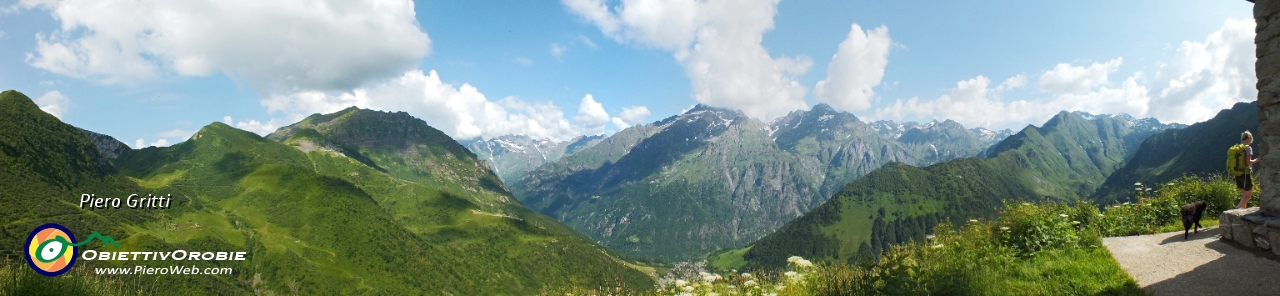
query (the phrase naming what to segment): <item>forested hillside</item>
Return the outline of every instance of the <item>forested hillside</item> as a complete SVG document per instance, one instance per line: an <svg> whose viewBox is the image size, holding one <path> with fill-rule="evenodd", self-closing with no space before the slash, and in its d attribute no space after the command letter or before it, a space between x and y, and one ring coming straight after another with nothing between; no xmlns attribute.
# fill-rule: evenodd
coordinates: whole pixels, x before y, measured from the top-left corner
<svg viewBox="0 0 1280 296"><path fill-rule="evenodd" d="M1258 138L1259 125L1257 102L1238 103L1231 108L1220 111L1216 116L1206 121L1194 124L1183 129L1169 130L1150 136L1135 151L1135 156L1108 178L1090 198L1100 204L1126 201L1131 195L1134 183L1142 183L1151 186L1162 184L1185 175L1205 175L1226 174L1226 150L1231 146L1240 142L1240 136L1246 130L1251 131ZM1258 145L1254 144L1255 153L1259 153Z"/></svg>
<svg viewBox="0 0 1280 296"><path fill-rule="evenodd" d="M972 158L957 159L921 168L900 164L887 165L850 183L824 204L742 250L727 250L711 258L725 267L765 268L782 266L786 258L793 255L824 260L847 261L862 255L878 254L888 246L910 240L920 240L941 220L959 221L976 218L994 218L1004 203L1046 199L1065 201L1081 200L1087 197L1134 152L1136 142L1132 139L1141 139L1163 129L1159 126L1141 125L1124 116L1102 116L1086 119L1082 114L1061 112L1040 127L1028 127L993 147L989 153L994 156L986 159Z"/></svg>

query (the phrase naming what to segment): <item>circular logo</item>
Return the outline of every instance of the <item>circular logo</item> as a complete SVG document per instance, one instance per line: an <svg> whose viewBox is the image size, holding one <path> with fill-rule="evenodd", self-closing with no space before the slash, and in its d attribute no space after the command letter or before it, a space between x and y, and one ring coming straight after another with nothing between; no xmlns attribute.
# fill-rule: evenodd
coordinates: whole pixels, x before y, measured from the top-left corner
<svg viewBox="0 0 1280 296"><path fill-rule="evenodd" d="M50 223L39 226L32 231L27 240L26 257L30 267L40 274L51 277L60 275L70 270L76 260L75 255L78 251L78 247L74 246L75 238L68 229L58 224Z"/></svg>

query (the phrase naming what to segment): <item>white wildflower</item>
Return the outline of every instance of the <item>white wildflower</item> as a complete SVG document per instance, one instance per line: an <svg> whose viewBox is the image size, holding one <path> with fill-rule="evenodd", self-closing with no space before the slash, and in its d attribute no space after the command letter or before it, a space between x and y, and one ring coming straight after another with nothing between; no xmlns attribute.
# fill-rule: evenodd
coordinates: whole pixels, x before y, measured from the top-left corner
<svg viewBox="0 0 1280 296"><path fill-rule="evenodd" d="M765 294L763 295L765 296L777 296L777 293L767 293Z"/></svg>
<svg viewBox="0 0 1280 296"><path fill-rule="evenodd" d="M686 281L681 279L677 279L675 282L675 285L678 286L685 286L689 283Z"/></svg>
<svg viewBox="0 0 1280 296"><path fill-rule="evenodd" d="M945 245L941 244L937 244L931 247L935 249L940 248L941 248Z"/></svg>
<svg viewBox="0 0 1280 296"><path fill-rule="evenodd" d="M741 276L744 277L748 277L748 278L752 276L750 273L742 273Z"/></svg>
<svg viewBox="0 0 1280 296"><path fill-rule="evenodd" d="M774 286L775 290L782 290L786 287L783 285L776 285Z"/></svg>
<svg viewBox="0 0 1280 296"><path fill-rule="evenodd" d="M1024 206L1029 206L1032 204L1028 203L1025 202L1021 204Z"/></svg>
<svg viewBox="0 0 1280 296"><path fill-rule="evenodd" d="M926 238L927 239L931 240L935 238L935 235L934 235L930 234L932 235L927 235Z"/></svg>
<svg viewBox="0 0 1280 296"><path fill-rule="evenodd" d="M783 274L788 277L794 277L798 276L798 273L794 271L788 271Z"/></svg>
<svg viewBox="0 0 1280 296"><path fill-rule="evenodd" d="M969 222L972 223L978 223L978 220L974 219L970 219Z"/></svg>
<svg viewBox="0 0 1280 296"><path fill-rule="evenodd" d="M718 296L718 293L712 292L708 292L708 293L704 295L707 296Z"/></svg>
<svg viewBox="0 0 1280 296"><path fill-rule="evenodd" d="M1099 217L1105 217L1105 215L1100 213L1096 215Z"/></svg>
<svg viewBox="0 0 1280 296"><path fill-rule="evenodd" d="M1066 214L1065 214L1060 214L1059 216L1063 218L1066 218L1070 216Z"/></svg>
<svg viewBox="0 0 1280 296"><path fill-rule="evenodd" d="M1003 231L1008 231L1010 228L1006 226L1007 227L1001 227L999 228Z"/></svg>
<svg viewBox="0 0 1280 296"><path fill-rule="evenodd" d="M752 280L748 280L744 282L744 287L753 287L758 285L756 281Z"/></svg>
<svg viewBox="0 0 1280 296"><path fill-rule="evenodd" d="M803 258L799 256L792 256L787 259L788 264L789 263L795 263L796 261L803 260Z"/></svg>
<svg viewBox="0 0 1280 296"><path fill-rule="evenodd" d="M1073 221L1070 222L1074 225L1080 225L1081 223L1081 222L1073 220Z"/></svg>
<svg viewBox="0 0 1280 296"><path fill-rule="evenodd" d="M683 296L691 296L695 295L689 292L685 292L683 293L678 294L676 295Z"/></svg>
<svg viewBox="0 0 1280 296"><path fill-rule="evenodd" d="M1135 183L1134 182L1134 186L1139 186L1143 185L1139 182Z"/></svg>
<svg viewBox="0 0 1280 296"><path fill-rule="evenodd" d="M692 286L685 286L681 288L683 289L681 290L687 291L685 292L690 292L694 291L694 287Z"/></svg>

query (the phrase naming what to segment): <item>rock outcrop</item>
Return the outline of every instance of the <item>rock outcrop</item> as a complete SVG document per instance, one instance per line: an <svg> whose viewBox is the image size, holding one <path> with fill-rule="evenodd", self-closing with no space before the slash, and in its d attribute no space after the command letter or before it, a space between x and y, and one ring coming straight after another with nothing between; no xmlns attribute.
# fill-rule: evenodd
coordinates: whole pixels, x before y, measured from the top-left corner
<svg viewBox="0 0 1280 296"><path fill-rule="evenodd" d="M1261 191L1258 197L1262 210L1272 215L1280 215L1280 190L1265 190L1269 188L1280 188L1280 169L1280 137L1271 136L1280 133L1280 84L1280 1L1266 0L1257 0L1253 11L1256 23L1256 35L1255 40L1257 61L1254 68L1258 79L1256 87L1258 88L1259 118L1260 124L1258 133L1260 156L1257 178Z"/></svg>

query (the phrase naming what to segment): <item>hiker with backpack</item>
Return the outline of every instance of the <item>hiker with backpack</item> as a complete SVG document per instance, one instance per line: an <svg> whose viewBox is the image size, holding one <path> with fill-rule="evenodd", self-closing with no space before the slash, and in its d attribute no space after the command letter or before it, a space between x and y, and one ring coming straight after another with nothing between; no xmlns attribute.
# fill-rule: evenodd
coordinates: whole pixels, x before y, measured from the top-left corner
<svg viewBox="0 0 1280 296"><path fill-rule="evenodd" d="M1251 176L1251 166L1259 161L1254 156L1251 146L1253 139L1253 135L1247 130L1241 134L1241 144L1237 144L1229 148L1227 164L1229 173L1234 176L1237 187L1241 192L1242 199L1237 208L1242 209L1246 207L1251 198L1253 189L1253 184Z"/></svg>

